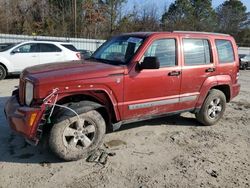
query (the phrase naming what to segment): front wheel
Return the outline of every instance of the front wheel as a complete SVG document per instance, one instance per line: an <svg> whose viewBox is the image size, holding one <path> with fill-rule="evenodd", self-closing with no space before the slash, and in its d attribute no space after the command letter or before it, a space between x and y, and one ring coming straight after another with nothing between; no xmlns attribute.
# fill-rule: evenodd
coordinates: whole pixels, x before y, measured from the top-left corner
<svg viewBox="0 0 250 188"><path fill-rule="evenodd" d="M63 120L53 126L50 133L49 144L52 151L61 158L67 161L76 160L88 157L91 153L101 145L105 132L106 128L105 121L99 113L94 110L90 111L85 113L79 114L79 118L76 116L69 118L61 118L65 120Z"/></svg>
<svg viewBox="0 0 250 188"><path fill-rule="evenodd" d="M7 73L6 69L1 65L0 66L0 80L2 80L6 77Z"/></svg>
<svg viewBox="0 0 250 188"><path fill-rule="evenodd" d="M226 107L226 98L223 92L219 90L215 89L212 89L209 93L209 94L205 100L200 110L196 115L197 120L201 123L208 126L213 125L218 122L223 115Z"/></svg>
<svg viewBox="0 0 250 188"><path fill-rule="evenodd" d="M243 66L243 70L246 70L247 68L247 64L246 62Z"/></svg>

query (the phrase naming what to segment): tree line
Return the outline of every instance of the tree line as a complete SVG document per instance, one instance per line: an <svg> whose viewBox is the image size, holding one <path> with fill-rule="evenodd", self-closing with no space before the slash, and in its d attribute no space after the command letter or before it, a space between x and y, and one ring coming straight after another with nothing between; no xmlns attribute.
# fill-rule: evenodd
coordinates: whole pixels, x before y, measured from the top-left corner
<svg viewBox="0 0 250 188"><path fill-rule="evenodd" d="M113 35L126 32L143 31L169 31L178 30L201 31L227 33L233 35L241 46L249 46L250 40L250 13L246 12L246 7L240 0L225 0L222 4L215 8L212 7L212 0L176 0L165 9L162 15L159 15L160 10L155 6L144 6L142 9L135 5L131 11L123 11L128 7L127 0L42 0L38 1L34 0L0 0L0 33L57 36L106 39Z"/></svg>

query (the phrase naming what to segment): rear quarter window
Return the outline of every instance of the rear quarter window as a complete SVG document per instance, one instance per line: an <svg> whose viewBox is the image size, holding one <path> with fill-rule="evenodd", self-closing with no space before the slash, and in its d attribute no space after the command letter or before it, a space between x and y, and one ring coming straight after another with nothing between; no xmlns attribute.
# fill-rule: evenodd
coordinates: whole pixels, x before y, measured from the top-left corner
<svg viewBox="0 0 250 188"><path fill-rule="evenodd" d="M74 52L79 51L75 48L76 47L70 44L61 44L62 46L72 51L76 51Z"/></svg>
<svg viewBox="0 0 250 188"><path fill-rule="evenodd" d="M216 46L218 55L219 63L233 63L235 61L233 48L231 42L232 41L226 40L216 40Z"/></svg>

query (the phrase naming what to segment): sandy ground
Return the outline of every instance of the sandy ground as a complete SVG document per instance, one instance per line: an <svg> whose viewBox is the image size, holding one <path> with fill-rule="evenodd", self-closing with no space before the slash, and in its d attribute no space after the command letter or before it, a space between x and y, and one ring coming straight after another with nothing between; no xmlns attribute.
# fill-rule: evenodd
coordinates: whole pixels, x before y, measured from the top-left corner
<svg viewBox="0 0 250 188"><path fill-rule="evenodd" d="M0 82L0 188L5 187L62 187L82 188L87 187L179 187L250 187L250 75L250 71L241 71L240 80L242 86L240 95L227 105L227 109L223 118L217 125L210 127L205 127L196 122L193 115L187 113L183 114L179 117L169 117L137 123L131 124L119 131L106 135L105 141L109 147L109 151L115 152L117 155L108 158L108 163L104 166L98 164L88 163L84 160L73 162L64 162L58 159L52 154L40 147L34 147L26 144L22 138L10 132L3 113L3 106L6 100L10 95L15 85L18 85L18 79L14 78L10 78Z"/></svg>

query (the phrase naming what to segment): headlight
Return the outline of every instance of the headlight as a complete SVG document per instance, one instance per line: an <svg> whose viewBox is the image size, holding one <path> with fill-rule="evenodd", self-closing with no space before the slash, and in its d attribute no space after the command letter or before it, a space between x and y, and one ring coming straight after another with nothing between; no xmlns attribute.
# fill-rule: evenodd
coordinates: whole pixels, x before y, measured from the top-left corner
<svg viewBox="0 0 250 188"><path fill-rule="evenodd" d="M31 82L27 81L26 80L25 93L25 104L29 106L30 106L31 103L33 99L33 84Z"/></svg>

